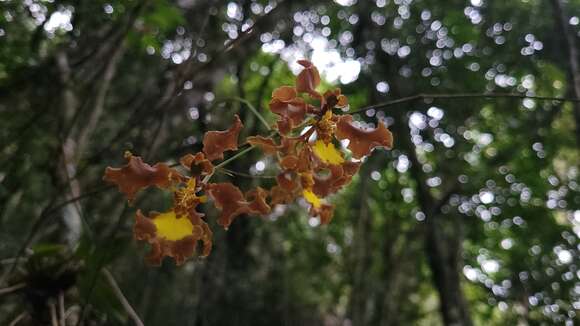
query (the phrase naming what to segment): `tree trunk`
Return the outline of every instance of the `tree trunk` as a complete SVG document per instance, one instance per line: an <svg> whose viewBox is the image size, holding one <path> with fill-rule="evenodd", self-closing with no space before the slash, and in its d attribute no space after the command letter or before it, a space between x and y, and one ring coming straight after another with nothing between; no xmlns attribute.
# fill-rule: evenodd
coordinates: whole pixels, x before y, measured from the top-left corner
<svg viewBox="0 0 580 326"><path fill-rule="evenodd" d="M371 238L372 224L368 201L368 184L370 176L371 166L371 162L367 162L363 167L360 176L360 192L358 212L355 218L354 225L354 233L352 258L353 266L353 272L352 287L350 297L350 315L353 326L366 325L367 317L367 307L369 302L368 279L371 262L370 252L371 254Z"/></svg>
<svg viewBox="0 0 580 326"><path fill-rule="evenodd" d="M398 136L396 148L407 154L411 163L410 173L415 182L418 207L425 215L423 229L425 252L432 275L434 284L440 299L440 311L444 325L463 326L472 326L468 305L461 287L461 270L462 266L461 247L462 242L461 231L461 222L457 216L449 215L443 216L440 211L442 205L446 203L451 192L439 200L432 195L426 186L424 174L416 154L416 149L410 138L411 131L408 125L408 120L402 110L395 110L393 115L395 119L394 132ZM393 82L393 96L397 97L401 96Z"/></svg>
<svg viewBox="0 0 580 326"><path fill-rule="evenodd" d="M440 299L440 309L445 325L457 325L468 326L472 324L467 303L464 297L461 287L460 272L461 274L461 235L449 236L451 235L443 236L444 231L443 227L436 216L432 215L426 217L426 225L425 244L427 257L433 276L434 283L439 293ZM452 221L453 227L450 233L458 230L461 227L457 221Z"/></svg>
<svg viewBox="0 0 580 326"><path fill-rule="evenodd" d="M440 300L440 311L445 325L462 326L471 326L472 324L468 307L461 286L461 267L462 263L461 250L462 239L461 232L461 222L458 217L451 214L446 216L441 215L440 208L449 199L444 197L437 202L426 187L424 178L420 163L415 152L414 145L407 140L409 147L409 157L411 164L411 174L415 180L419 205L425 216L425 249L427 260L431 270L434 284L438 292Z"/></svg>
<svg viewBox="0 0 580 326"><path fill-rule="evenodd" d="M569 66L568 74L570 83L572 87L575 98L580 98L580 65L578 58L577 38L573 31L569 28L567 15L565 14L563 6L560 0L551 0L554 17L554 22L556 26L556 30L560 30L560 34L564 36L563 41L567 54ZM580 148L580 103L573 103L574 107L574 116L576 127L576 139L578 147Z"/></svg>

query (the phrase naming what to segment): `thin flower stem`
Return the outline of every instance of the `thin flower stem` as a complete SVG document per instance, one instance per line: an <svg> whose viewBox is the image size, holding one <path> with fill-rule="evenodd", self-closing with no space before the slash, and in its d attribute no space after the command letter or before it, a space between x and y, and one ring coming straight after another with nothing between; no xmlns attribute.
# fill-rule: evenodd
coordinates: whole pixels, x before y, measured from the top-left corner
<svg viewBox="0 0 580 326"><path fill-rule="evenodd" d="M250 110L260 121L265 127L269 132L272 129L266 120L250 102L242 98L238 97L233 97L228 100L236 101L240 102L246 105Z"/></svg>
<svg viewBox="0 0 580 326"><path fill-rule="evenodd" d="M411 102L416 100L425 99L450 99L454 100L458 99L479 98L511 98L530 99L542 101L553 101L580 102L580 99L576 98L557 97L539 96L529 96L524 94L502 93L469 93L447 94L424 94L422 93L386 102L368 106L351 112L345 112L349 114L361 113L373 109L377 110L403 103Z"/></svg>
<svg viewBox="0 0 580 326"><path fill-rule="evenodd" d="M105 268L103 268L102 273L120 302L127 313L137 326L143 326L143 323L127 299L118 285L112 274Z"/></svg>
<svg viewBox="0 0 580 326"><path fill-rule="evenodd" d="M218 169L223 167L227 165L233 161L244 155L249 152L255 148L254 146L250 146L242 150L226 160L223 161L219 164L215 166L215 169Z"/></svg>
<svg viewBox="0 0 580 326"><path fill-rule="evenodd" d="M215 166L216 170L217 169L221 168L238 158L244 155L256 147L254 145L250 145L249 147L245 149L226 160ZM267 137L272 137L278 132L276 131L271 131L268 135Z"/></svg>
<svg viewBox="0 0 580 326"><path fill-rule="evenodd" d="M222 168L233 161L244 155L254 149L255 147L254 145L250 145L250 146L242 150L226 160L223 161L219 164L214 166L214 170L218 170ZM214 174L210 174L205 177L202 181L202 183L206 183L210 180L213 175ZM276 131L271 131L269 135L266 137L273 137L276 133Z"/></svg>
<svg viewBox="0 0 580 326"><path fill-rule="evenodd" d="M241 177L253 178L272 179L276 178L276 176L270 175L254 175L246 173L235 171L229 169L223 168L221 168L217 171L219 172L230 175L243 176Z"/></svg>

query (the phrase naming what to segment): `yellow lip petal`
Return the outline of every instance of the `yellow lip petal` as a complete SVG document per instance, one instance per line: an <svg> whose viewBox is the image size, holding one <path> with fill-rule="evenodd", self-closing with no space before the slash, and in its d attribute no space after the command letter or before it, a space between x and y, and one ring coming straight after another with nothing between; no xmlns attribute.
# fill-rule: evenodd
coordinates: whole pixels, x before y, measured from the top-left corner
<svg viewBox="0 0 580 326"><path fill-rule="evenodd" d="M325 144L323 140L317 140L312 147L313 150L317 157L325 163L330 164L336 165L344 163L344 158L342 156L340 151L336 149L332 143Z"/></svg>
<svg viewBox="0 0 580 326"><path fill-rule="evenodd" d="M161 238L165 238L167 240L174 241L182 239L188 236L193 235L194 227L190 220L186 217L177 218L177 217L174 211L171 211L157 215L152 221L155 225L157 229L157 236Z"/></svg>
<svg viewBox="0 0 580 326"><path fill-rule="evenodd" d="M308 189L304 189L303 191L303 195L304 199L312 205L313 205L314 208L320 208L322 204L320 199L310 190Z"/></svg>

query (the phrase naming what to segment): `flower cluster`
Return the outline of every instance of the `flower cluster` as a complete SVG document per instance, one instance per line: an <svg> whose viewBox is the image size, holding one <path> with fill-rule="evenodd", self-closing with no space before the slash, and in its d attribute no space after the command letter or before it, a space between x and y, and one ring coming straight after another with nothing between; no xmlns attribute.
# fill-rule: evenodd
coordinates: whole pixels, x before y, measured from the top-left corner
<svg viewBox="0 0 580 326"><path fill-rule="evenodd" d="M268 190L258 187L244 193L232 183L210 183L215 169L213 162L224 159L224 152L238 150L238 135L243 126L238 115L230 128L223 131L210 131L204 135L202 152L186 155L180 159L180 164L188 173L182 173L164 163L158 163L152 166L142 161L140 157L126 153L127 164L120 168L106 168L104 180L117 185L131 203L137 192L147 187L154 186L171 191L173 195L173 207L165 213L150 212L147 216L138 209L134 229L135 239L148 242L152 247L147 259L151 264L159 265L164 257L172 257L178 265L193 255L208 256L212 247L212 232L205 220L205 216L196 210L197 206L208 202L221 211L217 223L227 229L234 219L242 214L267 215L275 205L291 203L302 197L310 206L309 214L320 218L322 225L331 221L334 207L324 199L347 185L359 169L362 158L370 154L375 147L392 148L392 135L381 122L376 129L362 129L355 124L351 115L333 113L334 109L344 109L348 107L348 99L337 89L321 94L316 90L320 83L320 76L317 68L307 60L298 61L304 68L297 77L295 86L281 86L273 91L270 109L278 118L275 125L275 134L269 137L257 136L248 137L246 141L250 146L257 147L275 159L279 168L275 185ZM342 140L348 140L347 151L338 146Z"/></svg>

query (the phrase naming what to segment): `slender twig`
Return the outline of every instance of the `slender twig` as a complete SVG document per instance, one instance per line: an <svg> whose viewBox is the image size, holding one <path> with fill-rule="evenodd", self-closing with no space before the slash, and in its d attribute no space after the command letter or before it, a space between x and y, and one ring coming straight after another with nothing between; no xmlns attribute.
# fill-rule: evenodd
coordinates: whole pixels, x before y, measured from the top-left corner
<svg viewBox="0 0 580 326"><path fill-rule="evenodd" d="M5 138L7 142L0 145L0 153L9 146L20 141L21 137L27 130L33 126L49 111L47 110L40 110L36 114L21 126L14 129L17 130L13 133L14 137L10 136ZM18 139L13 140L15 136Z"/></svg>
<svg viewBox="0 0 580 326"><path fill-rule="evenodd" d="M127 313L133 321L134 321L135 325L141 326L145 325L143 323L127 299L118 285L112 274L105 268L103 268L102 273L112 289L117 298L120 302Z"/></svg>
<svg viewBox="0 0 580 326"><path fill-rule="evenodd" d="M13 258L8 258L0 260L0 265L9 265L14 263L14 262L17 258L15 257ZM26 260L25 258L21 258L22 260Z"/></svg>
<svg viewBox="0 0 580 326"><path fill-rule="evenodd" d="M124 40L123 38L120 43L110 56L105 69L102 80L96 91L95 99L93 108L90 111L88 122L83 122L82 128L79 124L78 127L78 134L76 138L77 146L75 161L76 164L81 159L89 140L90 136L95 130L104 112L106 96L110 88L112 82L117 70L118 65L124 55L126 48ZM136 19L136 14L133 19Z"/></svg>
<svg viewBox="0 0 580 326"><path fill-rule="evenodd" d="M105 264L107 255L105 250L102 250L97 260L96 266L93 270L95 271L89 283L89 288L84 297L84 301L81 306L76 326L82 325L86 316L86 312L89 306L89 303L91 299L92 293L96 285L99 273ZM123 209L118 218L115 226L106 237L105 243L112 240L120 229L124 221L124 217L126 213L128 208L128 204L125 204ZM96 250L93 254L97 255Z"/></svg>
<svg viewBox="0 0 580 326"><path fill-rule="evenodd" d="M59 326L59 324L57 318L56 306L54 302L50 301L49 300L48 304L50 312L51 322L51 326Z"/></svg>
<svg viewBox="0 0 580 326"><path fill-rule="evenodd" d="M9 325L10 326L16 326L21 320L25 318L27 314L26 312L23 312L17 316Z"/></svg>
<svg viewBox="0 0 580 326"><path fill-rule="evenodd" d="M65 321L76 312L78 316L79 311L80 313L81 307L78 305L73 305L66 309L64 317L65 319Z"/></svg>
<svg viewBox="0 0 580 326"><path fill-rule="evenodd" d="M446 94L426 94L422 93L386 102L368 106L348 113L353 114L367 111L373 109L377 110L403 103L411 102L416 100L425 99L449 99L453 100L455 99L478 98L511 98L530 99L544 101L563 101L580 103L580 99L576 98L540 96L534 96L522 94L504 93L468 93Z"/></svg>
<svg viewBox="0 0 580 326"><path fill-rule="evenodd" d="M110 190L114 188L114 186L108 185L109 186L104 186L91 191L86 192L57 204L50 209L47 213L47 215L49 215L57 211L61 208L69 204L94 195Z"/></svg>
<svg viewBox="0 0 580 326"><path fill-rule="evenodd" d="M25 287L27 285L23 282L4 288L0 289L0 295L2 295L10 293L16 291Z"/></svg>
<svg viewBox="0 0 580 326"><path fill-rule="evenodd" d="M273 15L273 13L282 10L284 1L279 1L274 9L257 18L255 23L249 28L244 32L240 33L238 37L230 42L226 43L222 52L222 54L230 51L235 48L241 44L245 41L253 37L259 33L260 28L262 23L263 24L267 17Z"/></svg>
<svg viewBox="0 0 580 326"><path fill-rule="evenodd" d="M65 307L64 297L64 293L61 291L59 294L58 298L59 312L59 317L60 323L62 326L66 326Z"/></svg>

